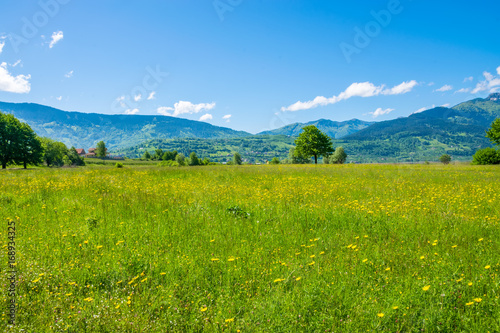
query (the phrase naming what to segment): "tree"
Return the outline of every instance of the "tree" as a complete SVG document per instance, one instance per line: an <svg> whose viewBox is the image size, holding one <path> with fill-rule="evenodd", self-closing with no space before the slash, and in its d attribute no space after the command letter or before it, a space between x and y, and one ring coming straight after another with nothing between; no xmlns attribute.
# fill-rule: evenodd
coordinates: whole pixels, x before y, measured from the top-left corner
<svg viewBox="0 0 500 333"><path fill-rule="evenodd" d="M234 152L233 159L233 164L236 165L241 165L242 163L242 159L241 155L237 152L235 154Z"/></svg>
<svg viewBox="0 0 500 333"><path fill-rule="evenodd" d="M308 157L314 157L315 164L317 164L318 157L323 156L327 156L333 153L334 151L331 138L326 135L315 126L314 125L304 126L301 133L295 141L296 148L295 152L301 156Z"/></svg>
<svg viewBox="0 0 500 333"><path fill-rule="evenodd" d="M105 145L104 141L101 141L97 143L96 151L95 152L97 157L104 158L106 157L107 153L107 149Z"/></svg>
<svg viewBox="0 0 500 333"><path fill-rule="evenodd" d="M68 157L71 163L70 165L83 166L85 165L84 159L80 156L79 155L76 150L75 147L71 147L68 153L67 152L67 157Z"/></svg>
<svg viewBox="0 0 500 333"><path fill-rule="evenodd" d="M279 158L275 157L270 161L270 164L276 165L280 164L280 162Z"/></svg>
<svg viewBox="0 0 500 333"><path fill-rule="evenodd" d="M493 143L496 145L500 145L500 118L498 118L492 123L491 127L487 132L487 133L486 137L490 139L492 143Z"/></svg>
<svg viewBox="0 0 500 333"><path fill-rule="evenodd" d="M189 165L192 166L197 166L201 164L200 161L195 152L193 152L190 154L189 161Z"/></svg>
<svg viewBox="0 0 500 333"><path fill-rule="evenodd" d="M500 164L500 150L496 150L493 148L487 148L479 150L474 154L472 164L477 165L483 165Z"/></svg>
<svg viewBox="0 0 500 333"><path fill-rule="evenodd" d="M173 152L167 151L163 154L162 159L165 161L175 161L175 159L178 153L177 151L171 151Z"/></svg>
<svg viewBox="0 0 500 333"><path fill-rule="evenodd" d="M155 150L155 154L153 158L153 159L157 160L161 160L163 155L163 150L161 149L157 149Z"/></svg>
<svg viewBox="0 0 500 333"><path fill-rule="evenodd" d="M14 158L16 150L16 138L19 125L19 122L13 115L0 113L0 161L2 165L2 169L5 169L8 164L14 162Z"/></svg>
<svg viewBox="0 0 500 333"><path fill-rule="evenodd" d="M441 160L439 161L446 165L450 163L452 158L451 157L450 155L446 154L445 154L441 156L439 160Z"/></svg>
<svg viewBox="0 0 500 333"><path fill-rule="evenodd" d="M309 157L305 157L299 154L298 153L294 147L291 147L289 151L289 155L288 159L290 164L305 164L310 163L310 159Z"/></svg>
<svg viewBox="0 0 500 333"><path fill-rule="evenodd" d="M175 160L178 164L180 166L184 166L185 164L185 155L181 153L179 154L177 154Z"/></svg>
<svg viewBox="0 0 500 333"><path fill-rule="evenodd" d="M44 153L43 158L47 165L48 166L54 165L59 166L63 165L63 158L68 152L68 150L64 143L55 141L49 138L43 137L45 138L41 138L41 142L44 149Z"/></svg>
<svg viewBox="0 0 500 333"><path fill-rule="evenodd" d="M330 162L333 164L344 164L347 158L347 155L344 150L343 147L338 147L335 151L335 152L330 158Z"/></svg>
<svg viewBox="0 0 500 333"><path fill-rule="evenodd" d="M151 157L150 153L146 150L144 154L143 155L143 159L148 160L152 159L151 158Z"/></svg>
<svg viewBox="0 0 500 333"><path fill-rule="evenodd" d="M39 165L42 161L44 151L40 140L35 133L28 124L24 123L19 123L20 127L18 129L18 134L16 139L18 148L17 146L16 153L14 159L16 163L22 163L25 170L28 164Z"/></svg>

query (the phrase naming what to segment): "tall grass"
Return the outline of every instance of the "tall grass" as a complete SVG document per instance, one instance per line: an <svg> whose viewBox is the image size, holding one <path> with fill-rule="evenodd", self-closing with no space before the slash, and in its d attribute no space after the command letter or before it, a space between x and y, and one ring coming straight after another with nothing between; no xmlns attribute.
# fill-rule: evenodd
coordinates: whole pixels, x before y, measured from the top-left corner
<svg viewBox="0 0 500 333"><path fill-rule="evenodd" d="M320 331L324 332L391 331L500 332L499 290L500 248L500 171L499 167L370 165L318 166L294 166L159 168L152 167L49 169L0 172L0 215L5 226L1 233L0 246L6 249L8 220L16 220L19 276L17 326L11 330L93 332L146 331L155 332L224 331L259 332ZM7 278L7 252L1 253L3 275ZM4 329L9 328L6 318L2 323ZM7 299L5 286L1 294Z"/></svg>

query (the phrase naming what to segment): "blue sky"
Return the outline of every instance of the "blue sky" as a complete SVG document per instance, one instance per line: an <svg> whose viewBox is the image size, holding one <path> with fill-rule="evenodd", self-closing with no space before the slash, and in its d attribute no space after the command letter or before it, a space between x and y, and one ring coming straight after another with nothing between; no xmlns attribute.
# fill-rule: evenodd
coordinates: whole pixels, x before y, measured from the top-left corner
<svg viewBox="0 0 500 333"><path fill-rule="evenodd" d="M26 1L4 0L0 6L0 101L40 103L68 111L92 112L110 114L162 114L203 121L254 133L296 122L304 122L322 118L342 121L354 118L378 121L392 119L434 106L455 105L466 100L486 96L500 88L500 35L498 31L500 3L488 1L469 2L410 0L362 1L266 0L198 0L100 1L54 0Z"/></svg>

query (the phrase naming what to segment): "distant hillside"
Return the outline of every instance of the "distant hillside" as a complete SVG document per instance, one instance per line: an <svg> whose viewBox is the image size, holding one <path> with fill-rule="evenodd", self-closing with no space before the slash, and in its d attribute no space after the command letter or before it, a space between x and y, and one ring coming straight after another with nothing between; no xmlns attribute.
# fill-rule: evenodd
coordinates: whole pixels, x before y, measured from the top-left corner
<svg viewBox="0 0 500 333"><path fill-rule="evenodd" d="M355 133L372 125L375 122L367 122L356 119L342 122L338 122L324 119L319 120L306 123L294 123L275 130L267 131L259 133L259 135L283 135L295 137L299 136L304 126L313 125L328 135L333 138L339 139L351 134Z"/></svg>
<svg viewBox="0 0 500 333"><path fill-rule="evenodd" d="M361 157L372 157L376 155L381 158L388 158L404 160L417 160L432 159L441 154L447 153L458 158L466 159L471 157L477 149L491 146L490 142L485 136L485 132L494 120L500 117L500 94L493 94L485 99L477 99L460 104L452 108L445 108L441 107L410 115L409 117L380 122L342 139L342 143L351 148L351 152Z"/></svg>
<svg viewBox="0 0 500 333"><path fill-rule="evenodd" d="M45 136L65 143L68 147L73 146L80 148L87 148L94 147L97 142L103 140L110 149L130 147L151 139L184 138L228 138L249 136L249 133L211 125L207 123L166 116L120 115L109 115L90 113L68 112L37 104L26 103L18 104L0 102L0 111L12 114L22 121L28 123L39 136Z"/></svg>

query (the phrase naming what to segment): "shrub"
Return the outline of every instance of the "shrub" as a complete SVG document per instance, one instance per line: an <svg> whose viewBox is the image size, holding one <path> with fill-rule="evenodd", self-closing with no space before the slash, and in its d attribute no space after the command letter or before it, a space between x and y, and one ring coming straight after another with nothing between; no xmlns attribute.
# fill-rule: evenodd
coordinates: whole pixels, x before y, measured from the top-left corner
<svg viewBox="0 0 500 333"><path fill-rule="evenodd" d="M279 158L275 157L270 161L270 164L276 165L281 163L280 162Z"/></svg>
<svg viewBox="0 0 500 333"><path fill-rule="evenodd" d="M451 157L450 155L446 154L445 154L441 156L439 160L442 163L446 165L450 163L452 158Z"/></svg>
<svg viewBox="0 0 500 333"><path fill-rule="evenodd" d="M115 165L116 168L123 168L124 167L123 163L117 162Z"/></svg>
<svg viewBox="0 0 500 333"><path fill-rule="evenodd" d="M492 148L487 148L479 150L474 154L472 164L477 165L483 165L500 164L500 151Z"/></svg>

